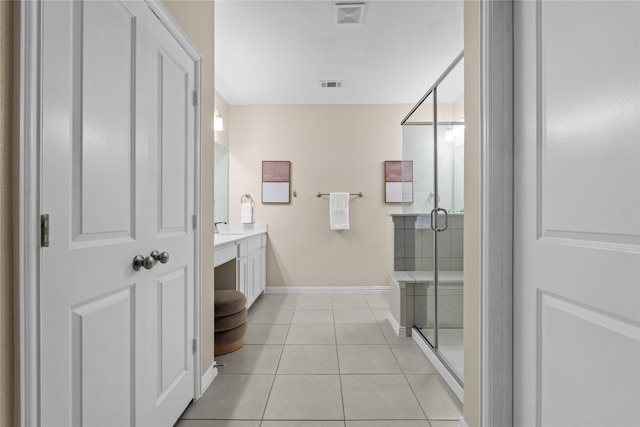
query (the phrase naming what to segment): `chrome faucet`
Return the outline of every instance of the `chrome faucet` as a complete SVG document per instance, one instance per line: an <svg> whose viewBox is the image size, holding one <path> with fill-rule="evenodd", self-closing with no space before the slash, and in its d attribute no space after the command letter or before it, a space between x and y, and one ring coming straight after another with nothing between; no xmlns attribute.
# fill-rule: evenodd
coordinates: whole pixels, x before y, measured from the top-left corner
<svg viewBox="0 0 640 427"><path fill-rule="evenodd" d="M218 224L227 224L227 223L223 221L221 222L214 222L214 233L219 233L218 226L217 228Z"/></svg>

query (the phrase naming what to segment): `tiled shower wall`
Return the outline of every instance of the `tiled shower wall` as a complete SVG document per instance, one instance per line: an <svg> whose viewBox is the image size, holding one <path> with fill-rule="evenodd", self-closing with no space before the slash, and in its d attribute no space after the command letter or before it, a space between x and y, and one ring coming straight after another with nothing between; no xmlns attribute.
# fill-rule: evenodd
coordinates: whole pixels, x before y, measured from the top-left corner
<svg viewBox="0 0 640 427"><path fill-rule="evenodd" d="M417 215L394 215L394 271L432 271L434 267L433 243L434 233L431 229L415 229ZM463 271L463 230L464 214L449 214L448 229L438 233L439 243L438 249L439 271Z"/></svg>

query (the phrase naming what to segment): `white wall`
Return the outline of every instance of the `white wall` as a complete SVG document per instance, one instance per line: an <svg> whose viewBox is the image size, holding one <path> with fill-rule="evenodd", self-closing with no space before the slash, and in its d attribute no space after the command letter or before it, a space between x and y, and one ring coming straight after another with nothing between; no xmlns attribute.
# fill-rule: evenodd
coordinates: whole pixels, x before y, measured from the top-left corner
<svg viewBox="0 0 640 427"><path fill-rule="evenodd" d="M268 224L267 286L373 286L388 285L388 272L393 269L393 224L387 215L401 212L401 205L384 203L384 160L401 160L401 120L410 109L410 105L321 105L317 106L229 106L230 202L230 222L240 222L240 196L249 192L255 200L255 222ZM261 204L261 165L263 160L288 160L292 162L292 189L299 195L289 204ZM328 193L333 191L364 192L364 198L352 198L350 205L351 230L339 232L329 230L329 197L316 198L316 192Z"/></svg>

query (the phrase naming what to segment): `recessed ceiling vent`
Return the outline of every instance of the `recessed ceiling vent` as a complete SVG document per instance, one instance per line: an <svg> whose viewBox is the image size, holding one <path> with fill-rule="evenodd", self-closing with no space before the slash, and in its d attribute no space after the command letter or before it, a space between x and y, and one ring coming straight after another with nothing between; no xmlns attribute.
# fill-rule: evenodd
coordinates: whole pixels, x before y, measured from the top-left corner
<svg viewBox="0 0 640 427"><path fill-rule="evenodd" d="M335 3L334 8L334 23L339 24L359 24L363 23L366 10L366 3L362 2L352 2L348 3Z"/></svg>
<svg viewBox="0 0 640 427"><path fill-rule="evenodd" d="M334 80L330 81L320 81L320 87L323 88L340 88L344 85L344 81L339 81Z"/></svg>

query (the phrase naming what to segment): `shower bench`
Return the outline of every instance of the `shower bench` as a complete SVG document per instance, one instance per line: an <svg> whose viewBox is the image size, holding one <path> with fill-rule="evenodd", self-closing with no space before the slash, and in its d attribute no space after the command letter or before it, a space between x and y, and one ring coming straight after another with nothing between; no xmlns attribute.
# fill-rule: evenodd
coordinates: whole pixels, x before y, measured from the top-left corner
<svg viewBox="0 0 640 427"><path fill-rule="evenodd" d="M414 325L415 313L414 309L417 298L427 298L429 288L434 286L434 271L390 271L389 311L389 315L388 319L395 333L399 336L411 336L411 330ZM453 286L460 287L463 282L463 271L439 271L439 285L447 290Z"/></svg>

